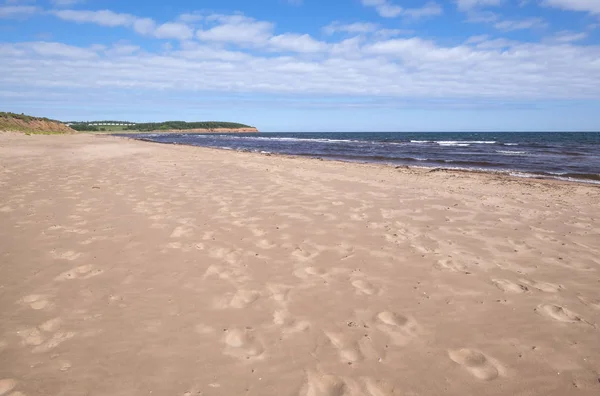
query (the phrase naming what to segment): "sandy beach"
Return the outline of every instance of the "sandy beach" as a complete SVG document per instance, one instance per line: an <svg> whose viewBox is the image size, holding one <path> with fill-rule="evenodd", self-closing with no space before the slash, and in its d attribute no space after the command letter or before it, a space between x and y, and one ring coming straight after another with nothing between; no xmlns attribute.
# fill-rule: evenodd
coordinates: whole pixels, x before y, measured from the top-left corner
<svg viewBox="0 0 600 396"><path fill-rule="evenodd" d="M599 395L600 391L600 187L591 185L522 179L499 175L400 168L147 143L102 135L34 136L2 133L0 139L0 396L131 396L136 395L181 396L243 395L264 396Z"/></svg>

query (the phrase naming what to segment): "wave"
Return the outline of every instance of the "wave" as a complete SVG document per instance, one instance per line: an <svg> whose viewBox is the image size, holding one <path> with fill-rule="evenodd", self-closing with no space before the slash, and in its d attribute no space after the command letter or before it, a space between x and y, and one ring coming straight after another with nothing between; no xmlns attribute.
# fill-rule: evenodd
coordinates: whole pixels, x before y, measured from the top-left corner
<svg viewBox="0 0 600 396"><path fill-rule="evenodd" d="M442 169L452 169L483 170L487 172L513 173L521 177L549 178L573 181L586 181L600 185L598 158L592 148L581 144L561 144L553 142L530 142L525 140L517 143L518 137L505 137L506 143L488 139L474 140L475 136L464 136L473 140L461 140L463 136L448 136L447 140L438 136L417 136L411 140L411 136L394 136L381 139L377 136L360 135L355 138L353 135L330 136L317 135L313 137L293 136L269 136L217 134L170 134L150 133L135 135L125 135L131 138L159 143L193 145L243 151L296 155L346 161L429 167L438 167ZM578 158L566 156L584 156Z"/></svg>
<svg viewBox="0 0 600 396"><path fill-rule="evenodd" d="M411 143L424 144L428 144L435 143L439 145L448 146L467 146L473 144L495 144L498 142L494 141L471 141L467 140L453 141L439 141L419 140L410 140Z"/></svg>
<svg viewBox="0 0 600 396"><path fill-rule="evenodd" d="M456 147L468 147L471 145L468 143L450 142L436 142L437 144L441 146Z"/></svg>
<svg viewBox="0 0 600 396"><path fill-rule="evenodd" d="M581 182L591 184L600 185L600 174L572 173L557 173L543 172L533 173L513 171L507 172L512 176L526 178L547 179L551 179L564 181L577 182Z"/></svg>
<svg viewBox="0 0 600 396"><path fill-rule="evenodd" d="M495 141L436 141L436 143L441 144L494 144L497 142Z"/></svg>
<svg viewBox="0 0 600 396"><path fill-rule="evenodd" d="M516 151L500 150L496 150L496 154L497 153L505 155L524 155L529 154L528 152L524 151Z"/></svg>
<svg viewBox="0 0 600 396"><path fill-rule="evenodd" d="M255 140L259 141L263 140L267 141L302 142L308 142L331 143L371 143L372 141L365 140L343 139L335 139L313 138L298 138L276 137L269 137L247 136L220 135L219 135L218 136L232 139Z"/></svg>

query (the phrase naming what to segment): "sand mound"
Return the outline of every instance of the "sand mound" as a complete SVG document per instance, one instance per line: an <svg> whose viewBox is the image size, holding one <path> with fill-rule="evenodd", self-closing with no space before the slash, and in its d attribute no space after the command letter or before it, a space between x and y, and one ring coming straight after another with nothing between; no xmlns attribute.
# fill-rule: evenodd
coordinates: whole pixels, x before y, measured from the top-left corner
<svg viewBox="0 0 600 396"><path fill-rule="evenodd" d="M45 118L34 117L21 114L9 113L0 112L0 131L5 131L31 133L75 133L77 132L68 126L58 121Z"/></svg>

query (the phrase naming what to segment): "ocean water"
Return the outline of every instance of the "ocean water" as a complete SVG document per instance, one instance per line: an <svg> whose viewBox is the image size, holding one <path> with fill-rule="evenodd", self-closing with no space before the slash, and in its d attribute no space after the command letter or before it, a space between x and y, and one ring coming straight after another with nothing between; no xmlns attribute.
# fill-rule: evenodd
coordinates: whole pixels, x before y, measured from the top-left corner
<svg viewBox="0 0 600 396"><path fill-rule="evenodd" d="M499 133L377 133L272 133L250 134L161 134L157 133L129 135L119 135L144 140L169 144L180 144L246 151L275 153L338 160L440 168L479 170L510 173L515 176L538 178L551 178L600 184L600 133L517 133L513 132Z"/></svg>

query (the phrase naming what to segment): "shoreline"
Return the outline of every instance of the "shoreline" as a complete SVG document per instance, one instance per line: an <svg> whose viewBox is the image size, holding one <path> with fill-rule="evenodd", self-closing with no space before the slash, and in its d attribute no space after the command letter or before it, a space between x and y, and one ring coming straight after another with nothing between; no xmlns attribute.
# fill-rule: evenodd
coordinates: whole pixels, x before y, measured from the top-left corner
<svg viewBox="0 0 600 396"><path fill-rule="evenodd" d="M308 155L296 155L262 151L255 151L240 149L226 148L184 144L164 142L159 142L148 139L131 137L114 134L113 137L126 139L148 143L153 143L161 145L182 146L221 151L253 154L267 156L275 156L283 158L304 158L321 161L329 161L353 164L371 165L397 169L403 169L424 170L430 172L445 172L454 173L483 174L491 176L498 176L518 180L529 180L539 182L548 182L586 185L600 188L600 181L585 179L570 178L557 176L544 175L516 170L495 170L479 168L470 168L410 165L399 165L382 161L364 161L330 157L323 157ZM518 173L524 176L516 175Z"/></svg>

